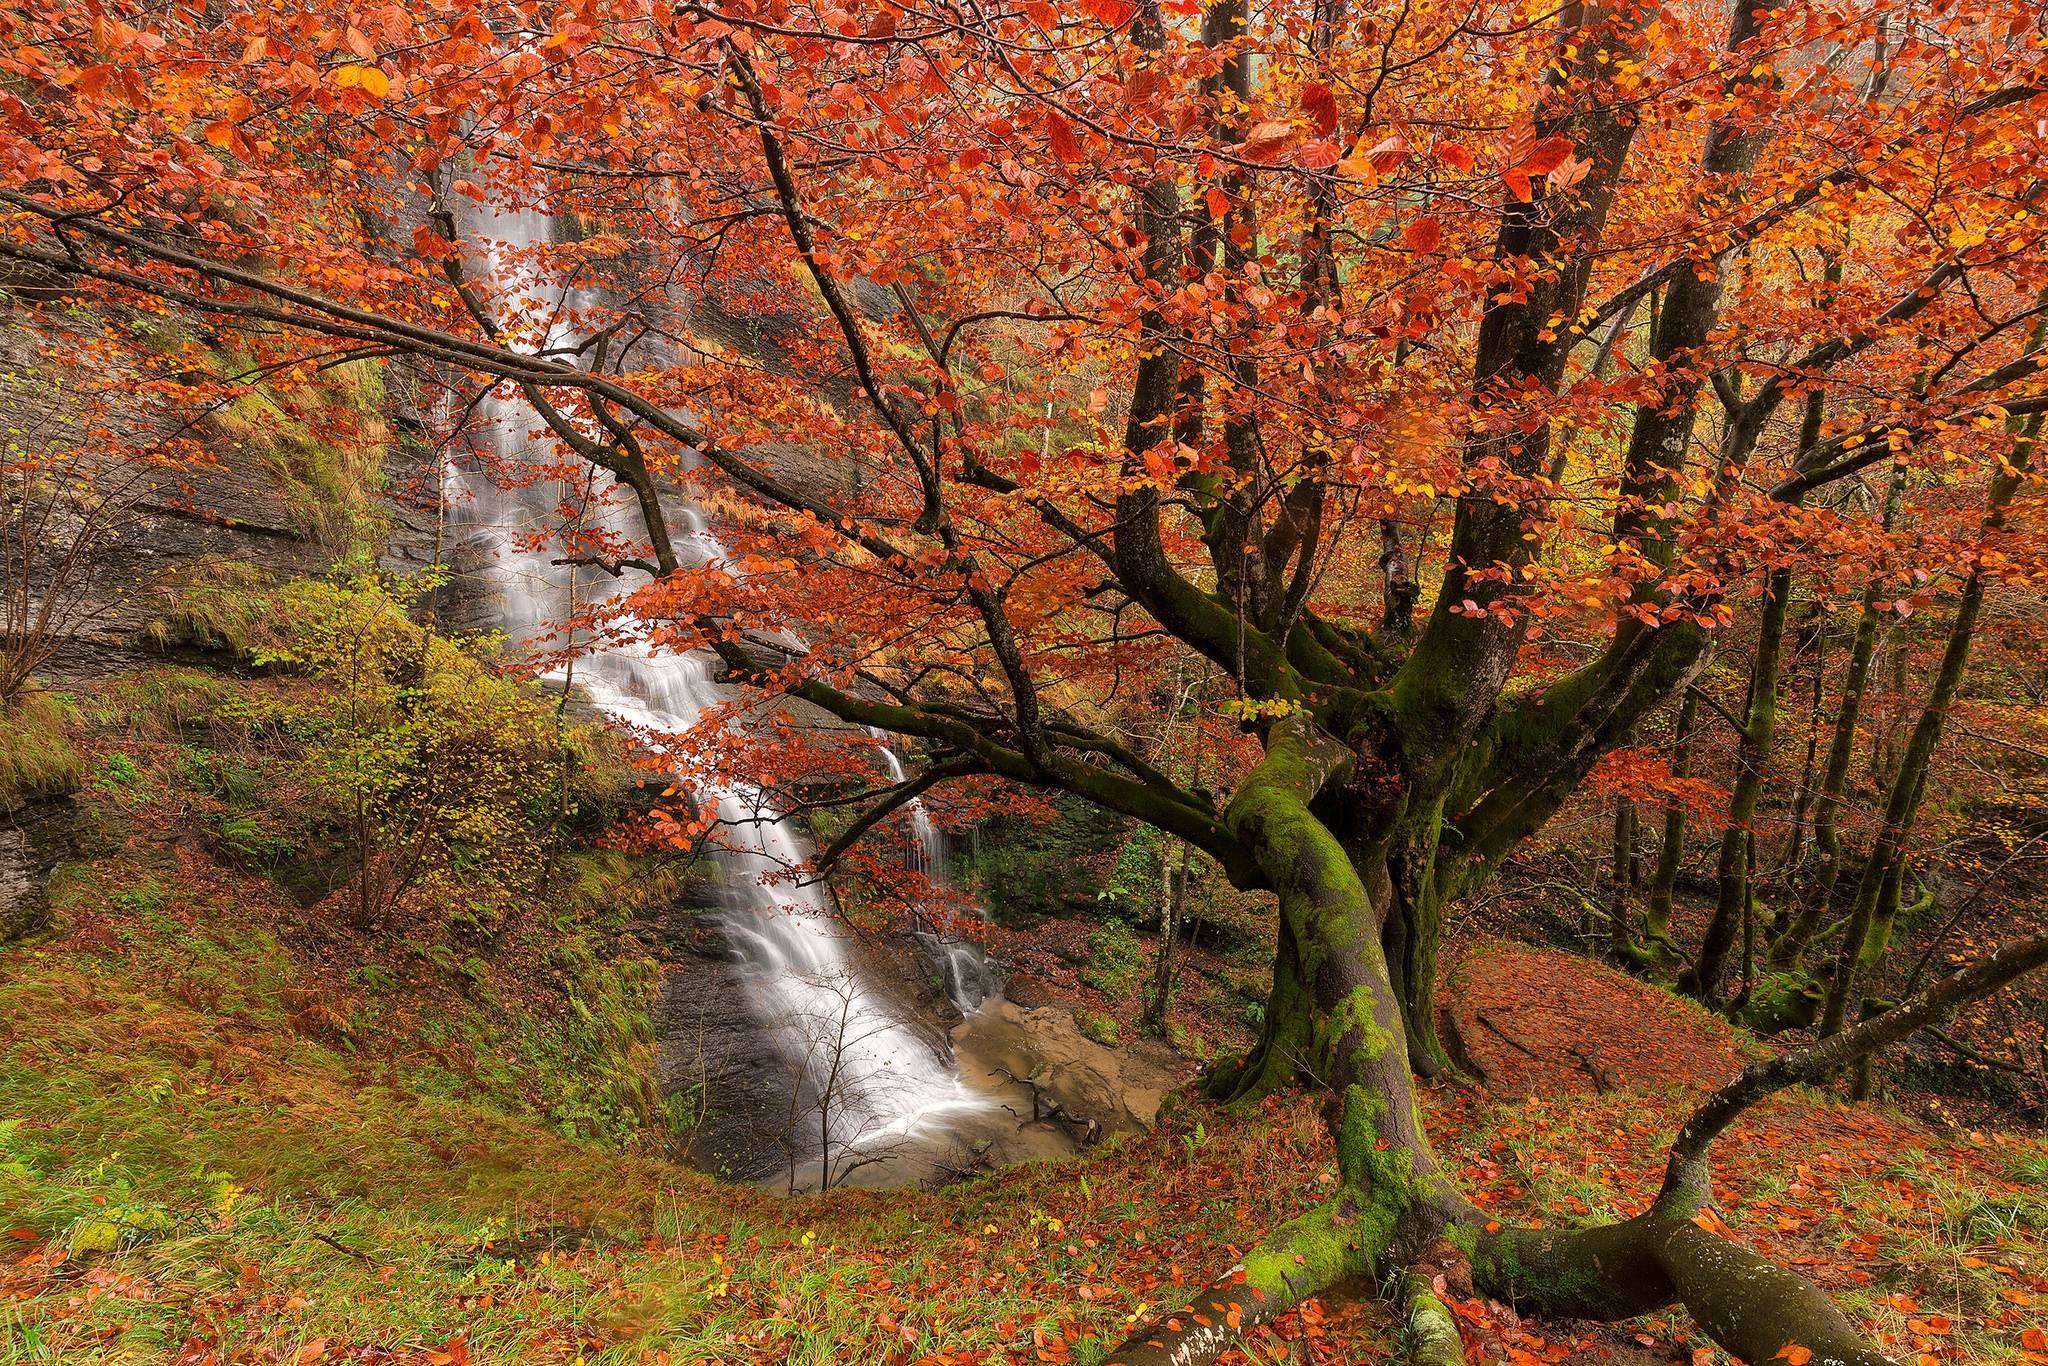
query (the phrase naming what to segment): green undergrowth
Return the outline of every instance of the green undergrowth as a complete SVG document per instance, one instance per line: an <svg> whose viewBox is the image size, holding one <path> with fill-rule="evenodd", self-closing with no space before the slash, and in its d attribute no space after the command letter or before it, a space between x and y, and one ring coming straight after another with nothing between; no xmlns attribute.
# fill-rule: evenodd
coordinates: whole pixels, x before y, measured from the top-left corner
<svg viewBox="0 0 2048 1366"><path fill-rule="evenodd" d="M69 698L31 683L10 699L0 702L0 813L8 812L34 799L66 795L75 789L84 778L84 766L68 733L77 718L77 710Z"/></svg>
<svg viewBox="0 0 2048 1366"><path fill-rule="evenodd" d="M479 1361L755 1361L1010 1360L1049 1340L1071 1361L1096 1361L1137 1312L1186 1292L1170 1282L1177 1260L1212 1261L1282 1210L1292 1196L1278 1188L1222 1202L1213 1195L1258 1154L1316 1162L1313 1111L1270 1117L1173 1119L1158 1133L1107 1148L1085 1166L1034 1165L940 1192L850 1192L793 1201L712 1181L652 1155L572 1138L463 1095L360 1072L348 1045L295 1033L266 1006L277 984L256 980L241 994L187 1005L161 974L126 970L105 959L50 952L0 961L0 1206L18 1258L0 1276L0 1362L165 1360L197 1339L303 1361L370 1346L412 1359L460 1343ZM85 1300L71 1293L83 1272L101 1292ZM253 940L242 947L249 965L271 951Z"/></svg>

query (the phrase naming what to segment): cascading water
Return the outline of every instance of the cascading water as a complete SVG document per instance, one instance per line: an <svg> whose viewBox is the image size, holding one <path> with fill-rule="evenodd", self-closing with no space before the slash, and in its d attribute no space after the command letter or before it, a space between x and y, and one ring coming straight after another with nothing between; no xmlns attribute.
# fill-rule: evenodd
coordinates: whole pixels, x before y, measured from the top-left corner
<svg viewBox="0 0 2048 1366"><path fill-rule="evenodd" d="M792 1187L831 1184L858 1169L866 1180L903 1179L946 1159L977 1136L1015 1125L1001 1090L961 1078L944 1050L857 970L849 941L818 889L786 876L809 857L798 834L772 810L763 793L745 785L709 786L680 772L679 781L716 802L724 839L717 854L729 898L721 923L757 1025L772 1036L787 1070L788 1130L779 1135ZM485 553L500 626L517 642L538 642L594 599L578 599L574 570L556 564L545 544L563 503L560 480L503 481L476 477L457 461L447 472L451 522ZM708 654L672 654L631 639L575 655L572 681L602 713L656 736L681 734L726 699ZM533 312L573 313L576 300L531 284L533 247L550 240L552 221L539 213L505 210L486 216L476 230L491 248L487 265L509 297ZM559 465L539 414L519 399L493 394L479 409L480 440L503 467L531 471ZM991 992L991 977L979 951L955 933L932 936L948 989L964 1012L979 1007ZM695 508L675 507L670 517L683 532L677 551L692 565L723 562L725 549ZM588 516L628 541L640 537L628 501L602 485L576 491L589 496ZM921 802L909 813L921 870L936 873L943 857L942 837ZM901 761L884 745L882 760L901 782ZM607 596L623 590L606 580Z"/></svg>
<svg viewBox="0 0 2048 1366"><path fill-rule="evenodd" d="M940 973L949 999L964 1015L973 1013L1001 990L1002 980L979 944L966 933L966 923L979 915L975 908L964 905L947 905L933 909L911 933ZM935 824L922 798L914 798L906 804L911 838L905 850L905 865L943 889L946 849L944 832ZM900 759L886 743L883 731L871 731L878 743L881 757L893 783L900 784L908 778Z"/></svg>

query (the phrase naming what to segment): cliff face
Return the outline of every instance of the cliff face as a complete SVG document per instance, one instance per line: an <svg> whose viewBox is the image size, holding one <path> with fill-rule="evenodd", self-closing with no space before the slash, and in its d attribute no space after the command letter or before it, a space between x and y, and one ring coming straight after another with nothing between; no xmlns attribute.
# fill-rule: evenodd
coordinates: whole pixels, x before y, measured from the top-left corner
<svg viewBox="0 0 2048 1366"><path fill-rule="evenodd" d="M57 687L76 687L176 649L207 646L203 621L179 619L186 600L322 568L363 540L376 516L373 500L388 434L380 417L381 381L367 366L346 367L289 392L257 382L232 403L190 411L134 395L151 376L100 369L84 322L75 327L43 310L9 308L0 331L0 418L16 451L58 458L55 477L79 475L101 482L113 501L86 552L71 562L59 554L10 551L0 563L12 593L25 579L30 598L63 595L68 618L56 653L38 672Z"/></svg>
<svg viewBox="0 0 2048 1366"><path fill-rule="evenodd" d="M105 318L0 302L0 651L27 654L35 680L0 707L0 943L35 929L44 922L44 885L51 869L74 850L69 795L82 776L65 734L75 717L70 698L89 696L101 681L169 657L216 653L234 645L254 590L294 575L312 573L366 544L380 518L376 496L386 444L381 377L367 366L344 367L292 387L254 382L231 403L186 411L160 399L164 375L143 372L153 352L142 346L133 369L106 361ZM188 339L163 351L163 365L187 364L195 346ZM173 322L119 319L122 328L176 330Z"/></svg>

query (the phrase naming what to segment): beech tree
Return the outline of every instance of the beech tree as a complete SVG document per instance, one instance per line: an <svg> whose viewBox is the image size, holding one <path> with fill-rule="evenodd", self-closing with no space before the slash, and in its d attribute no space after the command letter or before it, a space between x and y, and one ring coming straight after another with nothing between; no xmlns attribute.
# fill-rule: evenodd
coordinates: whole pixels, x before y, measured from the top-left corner
<svg viewBox="0 0 2048 1366"><path fill-rule="evenodd" d="M2048 958L2048 939L2028 939L1716 1095L1679 1137L1657 1203L1627 1222L1575 1232L1502 1227L1469 1204L1432 1155L1412 1080L1448 1072L1434 1001L1444 908L1479 885L1697 672L1738 612L1783 617L1794 572L1837 578L1895 535L1838 488L1899 472L1913 569L1986 583L2040 583L2038 492L2024 423L2048 407L2035 322L2048 270L2039 224L2048 65L2033 8L1746 0L1717 5L1098 0L880 4L599 0L420 7L230 0L174 9L62 0L0 20L0 259L104 307L168 308L253 338L281 365L399 356L463 395L517 394L640 520L629 537L568 527L559 554L630 582L605 625L669 650L714 649L755 710L777 698L913 741L922 767L852 824L854 837L934 788L1057 790L1161 828L1279 905L1263 1039L1214 1089L1238 1100L1303 1083L1326 1093L1339 1186L1112 1360L1200 1362L1244 1327L1346 1278L1398 1284L1423 1357L1462 1359L1424 1276L1386 1274L1460 1258L1487 1292L1548 1314L1615 1319L1679 1303L1744 1359L1883 1360L1817 1289L1699 1226L1712 1139L1771 1089L1820 1077ZM1194 657L1241 725L1200 787L1173 781L1103 719L1131 681ZM772 724L753 753L708 734L675 752L772 783L809 743ZM677 494L720 514L730 555L700 566L678 551ZM491 246L493 211L549 212L562 231L529 252ZM1720 920L1694 982L1712 994L1728 949ZM1769 707L1738 720L1752 752L1769 749ZM1982 517L1984 487L2009 488L2003 521Z"/></svg>

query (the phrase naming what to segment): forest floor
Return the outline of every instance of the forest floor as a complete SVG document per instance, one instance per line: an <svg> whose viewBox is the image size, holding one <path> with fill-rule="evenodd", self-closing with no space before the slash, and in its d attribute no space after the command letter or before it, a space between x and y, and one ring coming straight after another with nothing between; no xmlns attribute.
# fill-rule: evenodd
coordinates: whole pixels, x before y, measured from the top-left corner
<svg viewBox="0 0 2048 1366"><path fill-rule="evenodd" d="M1081 1163L1022 1167L936 1192L844 1192L794 1201L715 1184L674 1163L567 1140L477 1101L365 1077L362 1058L292 1028L275 995L293 990L290 967L272 961L226 1006L163 964L145 974L113 951L56 942L0 960L0 1202L0 1361L803 1362L1092 1361L1136 1318L1175 1301L1335 1180L1312 1097L1235 1115L1183 1100L1152 1133L1104 1146ZM2048 1146L1801 1096L1763 1107L1723 1144L1718 1215L1731 1235L1801 1266L1910 1361L2036 1362L2048 1299ZM1690 1101L1739 1065L1735 1034L1655 989L1555 952L1491 943L1457 967L1461 1028L1490 1084L1437 1087L1425 1101L1443 1156L1478 1199L1506 1216L1569 1224L1638 1210L1656 1185L1658 1148ZM1709 1363L1716 1357L1675 1313L1614 1328L1520 1321L1506 1305L1457 1304L1475 1360ZM1328 1297L1253 1335L1234 1360L1352 1362L1391 1356L1395 1329L1371 1299ZM220 945L218 921L190 931Z"/></svg>
<svg viewBox="0 0 2048 1366"><path fill-rule="evenodd" d="M1313 1095L1235 1113L1175 1096L1152 1132L1104 1144L1077 1162L1021 1166L934 1191L843 1191L792 1200L715 1182L664 1156L654 1127L620 1138L639 1046L622 1030L593 1035L588 1015L631 1016L630 981L604 995L595 928L564 967L569 920L486 965L456 958L441 942L348 937L221 853L219 813L204 795L221 759L190 726L137 741L84 747L97 775L82 797L96 852L61 870L60 926L50 937L0 953L0 1362L564 1363L1095 1362L1138 1319L1173 1306L1336 1181ZM1718 1226L1815 1277L1907 1362L2048 1366L2048 1143L1800 1093L1758 1108L1720 1145ZM1442 1159L1480 1202L1508 1218L1561 1225L1624 1216L1648 1203L1667 1138L1696 1099L1741 1065L1742 1035L1670 994L1570 955L1487 938L1453 963L1446 996L1480 1080L1429 1088L1423 1101ZM1676 1312L1612 1327L1522 1320L1507 1305L1455 1303L1475 1361L1708 1365L1721 1359ZM1395 1355L1399 1330L1370 1294L1316 1300L1245 1340L1229 1362L1366 1363ZM1186 979L1182 1032L1226 1043L1245 967L1204 955ZM1040 989L1074 1001L1088 995L1084 930ZM573 1090L594 1065L613 1079Z"/></svg>

